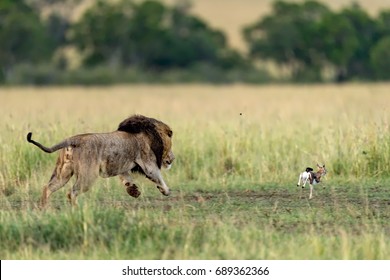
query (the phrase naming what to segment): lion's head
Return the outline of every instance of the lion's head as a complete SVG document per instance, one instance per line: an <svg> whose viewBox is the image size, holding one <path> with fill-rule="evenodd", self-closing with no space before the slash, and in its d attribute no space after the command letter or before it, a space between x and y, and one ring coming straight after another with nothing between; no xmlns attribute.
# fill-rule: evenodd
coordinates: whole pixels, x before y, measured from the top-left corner
<svg viewBox="0 0 390 280"><path fill-rule="evenodd" d="M173 133L170 127L166 124L156 119L143 116L144 115L133 115L120 123L118 127L118 131L124 131L130 133L140 133L142 132L148 135L151 142L150 146L156 157L158 167L161 168L162 165L165 168L169 169L175 157L172 151L172 137Z"/></svg>

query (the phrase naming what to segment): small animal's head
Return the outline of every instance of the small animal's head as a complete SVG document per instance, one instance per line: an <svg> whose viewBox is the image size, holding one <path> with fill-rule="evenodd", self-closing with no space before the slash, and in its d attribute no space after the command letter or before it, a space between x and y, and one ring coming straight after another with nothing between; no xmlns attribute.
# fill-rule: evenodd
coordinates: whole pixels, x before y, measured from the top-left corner
<svg viewBox="0 0 390 280"><path fill-rule="evenodd" d="M321 176L325 176L327 173L327 171L325 167L325 164L323 165L322 166L317 163L317 167L318 167L317 173L320 173Z"/></svg>

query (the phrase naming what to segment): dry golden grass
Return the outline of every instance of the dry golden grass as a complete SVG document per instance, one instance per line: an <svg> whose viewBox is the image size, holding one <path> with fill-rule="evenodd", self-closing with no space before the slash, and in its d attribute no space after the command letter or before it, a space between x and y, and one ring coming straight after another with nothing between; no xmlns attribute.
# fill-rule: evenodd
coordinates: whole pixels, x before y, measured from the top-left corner
<svg viewBox="0 0 390 280"><path fill-rule="evenodd" d="M355 172L360 172L365 165L365 159L361 154L364 149L374 149L376 154L381 151L378 146L381 137L386 137L389 128L390 114L388 109L390 84L319 85L301 86L278 85L258 86L241 85L223 86L198 85L150 86L146 85L105 87L33 88L1 88L2 105L0 131L0 144L3 150L7 148L8 139L13 139L13 144L22 147L26 147L25 136L28 131L32 131L37 139L49 145L73 134L116 130L118 123L131 114L138 113L161 119L171 125L175 133L175 144L178 152L184 155L194 153L199 156L215 148L219 149L227 161L240 157L240 149L248 153L244 164L252 170L248 177L252 178L273 175L273 169L281 165L280 158L295 166L281 166L288 172L295 172L294 168L319 161L336 163L339 159L346 165L356 162ZM309 152L317 146L322 146L313 156ZM207 173L206 162L199 164ZM189 161L187 165L190 169L195 165ZM210 165L217 159L208 160ZM345 158L340 159L340 151ZM387 146L381 145L385 152ZM8 160L4 152L4 161ZM200 170L191 170L194 174Z"/></svg>
<svg viewBox="0 0 390 280"><path fill-rule="evenodd" d="M280 85L255 86L238 84L223 86L201 85L157 85L153 86L145 85L101 87L74 87L64 88L58 87L36 88L2 88L0 92L2 100L2 119L8 119L27 120L33 113L35 120L52 122L58 119L67 122L82 120L86 122L94 121L109 124L111 120L116 123L126 116L133 113L142 113L164 118L175 123L202 120L216 121L223 120L227 122L243 118L253 121L258 121L263 124L295 120L312 122L314 119L326 123L326 119L333 116L342 117L348 115L358 120L363 119L374 121L388 114L387 105L390 98L388 94L390 87L388 83L376 84L324 85L302 85L298 86ZM3 121L1 126L9 125L10 121ZM102 116L99 112L105 112Z"/></svg>

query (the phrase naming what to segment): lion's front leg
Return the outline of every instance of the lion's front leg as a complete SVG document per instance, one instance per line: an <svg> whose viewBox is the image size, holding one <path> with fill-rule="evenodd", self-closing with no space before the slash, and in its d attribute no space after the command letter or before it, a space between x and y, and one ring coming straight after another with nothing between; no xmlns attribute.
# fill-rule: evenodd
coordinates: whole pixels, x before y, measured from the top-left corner
<svg viewBox="0 0 390 280"><path fill-rule="evenodd" d="M141 162L137 162L144 172L147 178L153 182L157 184L157 187L162 194L166 196L170 195L170 190L163 179L162 175L159 168L157 166L154 162L145 162L147 163Z"/></svg>
<svg viewBox="0 0 390 280"><path fill-rule="evenodd" d="M129 175L130 174L127 173L119 175L119 179L120 179L122 183L126 188L127 193L131 196L137 198L139 197L141 193L138 189L138 186L134 183L132 179Z"/></svg>

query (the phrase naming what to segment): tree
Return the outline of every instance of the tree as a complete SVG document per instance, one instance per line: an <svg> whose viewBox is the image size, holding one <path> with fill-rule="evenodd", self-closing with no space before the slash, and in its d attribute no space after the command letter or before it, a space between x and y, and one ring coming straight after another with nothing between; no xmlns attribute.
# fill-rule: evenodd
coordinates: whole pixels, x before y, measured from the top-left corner
<svg viewBox="0 0 390 280"><path fill-rule="evenodd" d="M322 61L317 48L318 42L321 38L318 36L317 23L322 19L323 15L329 13L329 9L324 5L314 1L307 1L301 4L297 3L289 3L282 1L276 1L273 5L271 14L263 18L259 21L249 26L244 29L244 37L249 46L249 54L251 58L260 59L270 59L281 65L287 66L292 70L293 78L299 79L303 72L314 72L314 74L319 80Z"/></svg>
<svg viewBox="0 0 390 280"><path fill-rule="evenodd" d="M377 24L378 28L379 36L380 37L390 36L390 8L389 10L385 10L380 12L377 20Z"/></svg>
<svg viewBox="0 0 390 280"><path fill-rule="evenodd" d="M116 5L102 1L98 1L97 4L90 8L82 17L79 21L71 26L72 33L71 38L72 43L84 54L84 64L88 66L94 66L104 62L116 64L127 63L123 53L125 50L129 53L134 53L133 46L130 39L130 28L127 16L132 14L132 2L122 2Z"/></svg>
<svg viewBox="0 0 390 280"><path fill-rule="evenodd" d="M319 80L321 79L321 70L331 67L336 71L335 79L339 81L356 78L361 79L370 79L374 76L370 58L371 48L377 43L379 39L390 34L390 12L382 12L378 21L373 18L357 4L353 4L343 9L339 12L332 12L324 6L314 1L308 1L301 4L276 1L273 7L272 13L244 30L245 38L249 45L251 58L271 59L281 65L286 65L292 69L293 79L299 80L303 73L304 79L309 73Z"/></svg>
<svg viewBox="0 0 390 280"><path fill-rule="evenodd" d="M1 67L0 80L5 79L10 73L15 64L23 62L35 63L50 58L53 52L52 44L50 43L50 39L46 32L45 26L41 21L37 13L28 5L22 0L2 0L0 4L0 63Z"/></svg>
<svg viewBox="0 0 390 280"><path fill-rule="evenodd" d="M66 45L69 43L67 34L69 30L70 24L71 19L76 8L84 0L24 0L35 9L38 14L44 14L44 23L46 27L48 34L52 41L53 48L58 48Z"/></svg>
<svg viewBox="0 0 390 280"><path fill-rule="evenodd" d="M76 46L85 56L84 64L91 66L103 63L113 64L117 66L135 66L147 69L160 70L171 68L189 67L202 62L214 64L224 68L231 67L233 63L244 63L244 59L236 52L228 48L225 36L222 32L210 28L203 20L188 13L188 9L180 6L172 7L164 6L160 1L150 1L136 2L123 1L115 3L100 1L88 11L84 15L72 28L72 40Z"/></svg>
<svg viewBox="0 0 390 280"><path fill-rule="evenodd" d="M339 81L345 80L348 72L348 66L352 58L357 51L359 42L358 40L356 31L350 21L344 15L337 13L329 13L324 15L318 25L318 32L317 36L321 38L318 44L318 51L324 56L324 62L331 65L336 68L336 76Z"/></svg>
<svg viewBox="0 0 390 280"><path fill-rule="evenodd" d="M372 49L370 53L370 62L374 71L375 75L378 79L390 79L390 36L389 36L382 38Z"/></svg>
<svg viewBox="0 0 390 280"><path fill-rule="evenodd" d="M340 17L348 21L352 28L346 35L350 40L349 44L355 44L356 46L350 50L351 54L349 55L345 54L348 58L346 66L346 72L349 79L356 78L368 79L372 78L372 69L370 63L370 50L376 43L380 37L378 25L378 22L374 19L364 10L357 4L355 3L341 11ZM357 41L354 43L351 41L353 40ZM355 36L355 40L351 38Z"/></svg>

